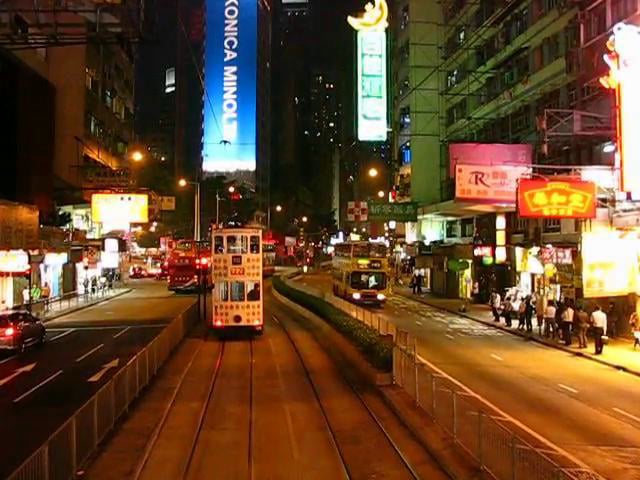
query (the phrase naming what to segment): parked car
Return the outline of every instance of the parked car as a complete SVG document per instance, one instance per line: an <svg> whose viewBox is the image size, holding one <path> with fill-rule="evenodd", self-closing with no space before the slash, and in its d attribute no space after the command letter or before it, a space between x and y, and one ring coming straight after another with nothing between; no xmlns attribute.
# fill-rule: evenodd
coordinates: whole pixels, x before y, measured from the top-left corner
<svg viewBox="0 0 640 480"><path fill-rule="evenodd" d="M135 266L131 268L130 277L132 279L141 279L146 278L149 276L147 270L143 267L137 266Z"/></svg>
<svg viewBox="0 0 640 480"><path fill-rule="evenodd" d="M37 317L26 311L17 311L7 310L0 313L0 349L23 351L27 347L33 345L40 345L44 344L46 337L46 329L43 323Z"/></svg>

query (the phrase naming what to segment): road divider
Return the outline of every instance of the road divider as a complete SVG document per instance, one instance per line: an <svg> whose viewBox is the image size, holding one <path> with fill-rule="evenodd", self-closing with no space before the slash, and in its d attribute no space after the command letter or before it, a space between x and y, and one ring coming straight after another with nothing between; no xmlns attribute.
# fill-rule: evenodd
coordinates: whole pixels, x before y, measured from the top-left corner
<svg viewBox="0 0 640 480"><path fill-rule="evenodd" d="M128 411L129 406L150 382L185 335L197 321L197 308L195 302L172 320L147 346L142 349L124 365L105 364L98 374L112 369L118 369L114 375L41 446L10 475L7 480L45 480L74 478L77 473L115 425ZM62 373L61 370L18 398L14 402L20 401Z"/></svg>

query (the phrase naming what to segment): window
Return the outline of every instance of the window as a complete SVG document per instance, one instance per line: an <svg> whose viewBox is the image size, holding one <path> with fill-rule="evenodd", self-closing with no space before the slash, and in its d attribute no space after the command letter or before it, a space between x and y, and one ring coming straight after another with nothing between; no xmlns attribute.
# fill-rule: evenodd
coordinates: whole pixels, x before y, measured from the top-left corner
<svg viewBox="0 0 640 480"><path fill-rule="evenodd" d="M112 92L110 90L106 89L105 92L104 100L107 107L110 109L112 108L113 102Z"/></svg>
<svg viewBox="0 0 640 480"><path fill-rule="evenodd" d="M251 236L250 239L250 253L253 254L259 254L260 252L260 246L261 240L259 236Z"/></svg>
<svg viewBox="0 0 640 480"><path fill-rule="evenodd" d="M544 219L543 226L544 231L547 232L559 232L561 228L561 223L560 219Z"/></svg>
<svg viewBox="0 0 640 480"><path fill-rule="evenodd" d="M588 12L588 20L586 26L586 41L590 40L606 32L607 28L606 15L606 2L601 2L601 3Z"/></svg>
<svg viewBox="0 0 640 480"><path fill-rule="evenodd" d="M384 272L353 272L351 275L351 280L350 284L351 288L358 290L383 290L386 286L386 276Z"/></svg>
<svg viewBox="0 0 640 480"><path fill-rule="evenodd" d="M400 21L400 26L401 30L403 30L408 27L409 23L409 5L405 5L402 9Z"/></svg>
<svg viewBox="0 0 640 480"><path fill-rule="evenodd" d="M618 0L611 3L613 24L617 23L626 19L635 13L637 8L637 0Z"/></svg>
<svg viewBox="0 0 640 480"><path fill-rule="evenodd" d="M400 110L400 117L399 121L400 129L403 130L409 127L411 123L410 108L408 105Z"/></svg>
<svg viewBox="0 0 640 480"><path fill-rule="evenodd" d="M170 93L176 91L176 80L175 69L176 68L172 67L165 70L165 93Z"/></svg>
<svg viewBox="0 0 640 480"><path fill-rule="evenodd" d="M449 238L454 238L459 236L460 230L459 222L457 221L447 221L446 224L446 237Z"/></svg>
<svg viewBox="0 0 640 480"><path fill-rule="evenodd" d="M528 228L528 219L524 218L517 217L515 220L514 231L520 233L526 232Z"/></svg>
<svg viewBox="0 0 640 480"><path fill-rule="evenodd" d="M214 238L214 252L217 254L223 254L224 252L224 237L217 234Z"/></svg>
<svg viewBox="0 0 640 480"><path fill-rule="evenodd" d="M245 281L232 281L231 284L231 302L245 302Z"/></svg>
<svg viewBox="0 0 640 480"><path fill-rule="evenodd" d="M217 282L215 288L216 292L217 290L218 299L225 302L229 301L229 286L228 282L222 281L224 282Z"/></svg>
<svg viewBox="0 0 640 480"><path fill-rule="evenodd" d="M231 235L227 237L227 253L234 254L244 254L248 253L248 241L246 236L239 236Z"/></svg>
<svg viewBox="0 0 640 480"><path fill-rule="evenodd" d="M260 293L260 284L259 280L254 282L248 282L247 285L248 290L247 297L247 301L259 301L261 296Z"/></svg>

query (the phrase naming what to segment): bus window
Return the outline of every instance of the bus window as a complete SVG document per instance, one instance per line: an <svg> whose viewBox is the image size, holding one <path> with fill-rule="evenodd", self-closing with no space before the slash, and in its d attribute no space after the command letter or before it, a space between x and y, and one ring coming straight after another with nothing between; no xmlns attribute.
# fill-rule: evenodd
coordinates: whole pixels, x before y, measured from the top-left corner
<svg viewBox="0 0 640 480"><path fill-rule="evenodd" d="M247 300L250 301L259 301L260 299L260 282L248 282L248 285L249 291L247 295Z"/></svg>
<svg viewBox="0 0 640 480"><path fill-rule="evenodd" d="M220 301L227 302L229 299L229 286L228 282L219 282L215 284L215 289L217 292L218 297Z"/></svg>
<svg viewBox="0 0 640 480"><path fill-rule="evenodd" d="M375 258L385 258L387 255L387 247L383 244L371 244L370 247L370 257Z"/></svg>
<svg viewBox="0 0 640 480"><path fill-rule="evenodd" d="M231 301L238 302L245 302L245 283L242 281L232 281L231 284Z"/></svg>
<svg viewBox="0 0 640 480"><path fill-rule="evenodd" d="M220 235L216 235L214 239L214 243L215 251L216 254L223 254L224 252L224 237Z"/></svg>
<svg viewBox="0 0 640 480"><path fill-rule="evenodd" d="M364 290L368 289L371 290L383 290L386 285L386 275L382 272L353 272L351 275L351 288L355 289Z"/></svg>
<svg viewBox="0 0 640 480"><path fill-rule="evenodd" d="M259 236L251 236L250 239L250 253L253 254L258 254L260 251L260 246L261 240Z"/></svg>
<svg viewBox="0 0 640 480"><path fill-rule="evenodd" d="M365 258L369 257L369 245L367 244L357 244L353 245L353 257L356 258Z"/></svg>

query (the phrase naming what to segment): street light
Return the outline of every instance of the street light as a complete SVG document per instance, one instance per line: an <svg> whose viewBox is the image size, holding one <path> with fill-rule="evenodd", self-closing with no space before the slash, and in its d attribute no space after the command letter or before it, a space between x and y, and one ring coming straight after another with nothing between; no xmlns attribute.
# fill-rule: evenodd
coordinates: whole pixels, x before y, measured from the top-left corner
<svg viewBox="0 0 640 480"><path fill-rule="evenodd" d="M276 205L275 209L278 213L282 212L283 208L281 205Z"/></svg>
<svg viewBox="0 0 640 480"><path fill-rule="evenodd" d="M228 187L229 194L230 193L234 193L235 191L235 187L232 185Z"/></svg>
<svg viewBox="0 0 640 480"><path fill-rule="evenodd" d="M368 173L369 177L373 178L377 177L379 173L377 169L378 168L372 167L368 170Z"/></svg>
<svg viewBox="0 0 640 480"><path fill-rule="evenodd" d="M131 154L131 159L135 162L141 162L144 158L144 154L139 150L134 150Z"/></svg>
<svg viewBox="0 0 640 480"><path fill-rule="evenodd" d="M377 196L382 199L383 197L384 199L385 193L385 192L381 190L379 192L378 190Z"/></svg>
<svg viewBox="0 0 640 480"><path fill-rule="evenodd" d="M308 217L307 216L303 216L301 219L303 223L307 223L308 219Z"/></svg>
<svg viewBox="0 0 640 480"><path fill-rule="evenodd" d="M188 181L184 178L182 178L178 181L178 185L183 188L189 185L195 185L194 213L195 217L194 222L194 240L199 242L200 238L200 183L198 182Z"/></svg>

